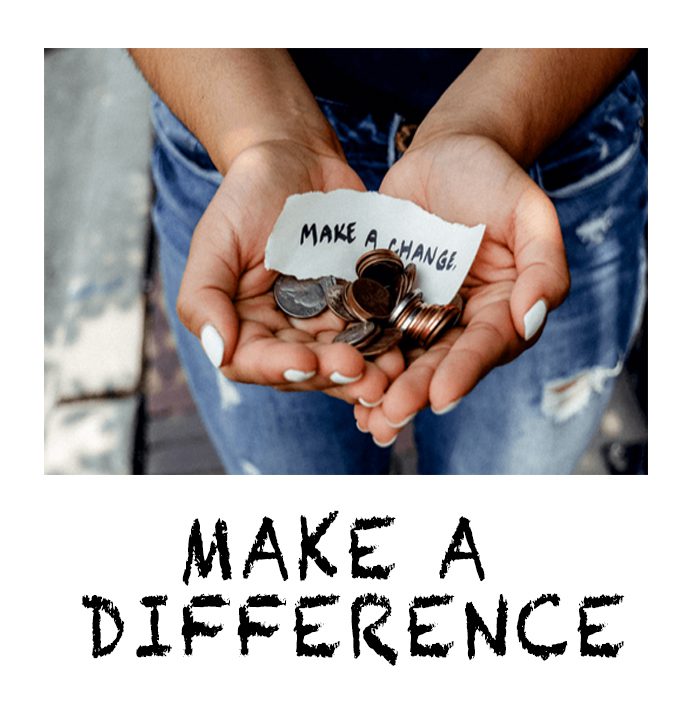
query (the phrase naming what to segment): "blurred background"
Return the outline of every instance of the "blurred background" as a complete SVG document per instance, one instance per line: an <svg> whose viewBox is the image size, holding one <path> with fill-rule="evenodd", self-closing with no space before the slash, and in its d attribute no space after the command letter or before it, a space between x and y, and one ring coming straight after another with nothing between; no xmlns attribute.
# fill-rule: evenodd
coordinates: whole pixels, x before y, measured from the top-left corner
<svg viewBox="0 0 697 719"><path fill-rule="evenodd" d="M224 472L191 400L164 312L156 248L149 216L152 193L149 165L151 134L149 119L149 90L124 50L63 49L44 51L45 204L45 364L44 465L48 474L203 474ZM581 474L644 474L647 464L647 321L621 375L599 431L575 472ZM409 475L417 470L412 434L405 429L395 446L391 472ZM636 65L642 80L646 82L646 54L641 52Z"/></svg>

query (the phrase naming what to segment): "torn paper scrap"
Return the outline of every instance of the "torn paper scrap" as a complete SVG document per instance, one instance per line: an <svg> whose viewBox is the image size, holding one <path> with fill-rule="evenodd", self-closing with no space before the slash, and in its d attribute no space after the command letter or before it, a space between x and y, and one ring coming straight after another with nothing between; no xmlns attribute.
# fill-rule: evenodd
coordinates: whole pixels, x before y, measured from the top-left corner
<svg viewBox="0 0 697 719"><path fill-rule="evenodd" d="M423 291L425 302L443 305L450 301L461 286L477 253L485 228L482 224L472 227L446 221L407 200L394 198L378 193L342 189L327 193L313 192L289 196L268 240L265 258L266 268L303 279L332 275L349 280L355 279L355 261L365 252L380 248L387 248L399 254L405 264L413 262L417 269L415 286Z"/></svg>

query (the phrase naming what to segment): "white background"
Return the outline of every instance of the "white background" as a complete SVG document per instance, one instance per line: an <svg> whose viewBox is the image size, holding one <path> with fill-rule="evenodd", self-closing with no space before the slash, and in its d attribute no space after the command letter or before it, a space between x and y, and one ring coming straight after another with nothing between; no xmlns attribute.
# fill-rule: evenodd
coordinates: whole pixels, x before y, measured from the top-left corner
<svg viewBox="0 0 697 719"><path fill-rule="evenodd" d="M18 5L5 10L4 27L13 34L3 46L4 207L5 271L2 288L5 328L3 363L5 476L3 483L3 715L14 716L278 716L679 716L694 715L694 384L694 52L683 4L664 3L651 12L634 3L589 2L566 8L557 3L497 3L489 9L432 2L425 7L357 2L342 6L341 19L330 18L327 4L266 6L119 3L98 20L94 3L59 3L24 16ZM45 46L173 45L302 46L311 44L410 46L520 45L597 46L650 46L651 235L651 470L649 478L377 479L253 479L42 478L42 215L41 208L43 59L34 38L38 29ZM349 603L369 584L349 579L348 526L355 516L395 515L395 526L379 533L380 557L397 563L393 579L377 584L393 601L393 614L383 632L401 653L395 668L367 652L356 661L350 650ZM234 580L182 582L188 534L194 516L208 532L217 516L228 521ZM341 594L341 604L327 611L321 638L342 641L334 660L295 658L291 607L299 595L323 591ZM413 594L454 593L454 604L438 611L438 639L456 642L446 660L408 658L407 606ZM623 604L604 611L608 639L626 641L616 660L579 657L576 607L585 594L617 592L625 596ZM278 591L289 604L277 613L282 628L270 639L252 640L250 657L239 657L234 607L251 592ZM310 567L310 579L301 586L295 573L300 512L316 522L333 508L341 512L322 545L340 569L331 581ZM491 624L499 592L510 602L508 654L500 659L479 642L475 660L466 659L462 607L470 599ZM113 655L95 661L90 654L90 612L80 605L84 593L105 594L118 604L126 623L125 637ZM180 629L181 607L193 593L218 590L231 599L231 606L202 616L226 625L217 639L194 639L194 656L184 657ZM543 662L522 652L512 631L519 606L543 592L558 592L562 606L542 609L530 628L541 641L569 641L566 655ZM287 583L260 568L246 582L241 579L243 561L263 515L273 516L291 577ZM467 561L453 567L447 582L437 578L442 554L460 515L469 516L487 576L481 584ZM168 607L161 610L161 638L174 649L163 659L136 659L135 647L148 639L148 613L137 601L148 593L168 593Z"/></svg>
<svg viewBox="0 0 697 719"><path fill-rule="evenodd" d="M70 705L72 715L122 716L124 712L190 715L225 709L232 715L346 716L469 712L497 716L505 711L525 716L658 715L672 706L679 715L679 690L690 677L688 665L676 654L681 623L690 624L691 596L675 594L676 572L683 572L665 535L667 505L657 494L655 480L481 478L329 479L53 480L42 483L31 526L26 526L17 547L30 545L32 561L24 573L40 596L22 595L25 610L34 620L28 652L37 691L26 698L40 710ZM360 658L352 657L350 603L366 590L389 596L394 612L379 635L400 653L394 667L363 646ZM206 547L218 516L227 522L233 579L222 581L217 560L208 579L199 578L194 568L188 588L182 581L192 520L200 518ZM409 657L408 606L415 595L453 593L453 605L420 613L439 625L429 639L455 642L447 659ZM293 608L301 594L338 593L340 604L307 612L325 626L312 639L341 643L332 659L296 657ZM395 526L363 533L364 542L379 546L371 560L397 564L385 582L350 578L350 526L356 517L395 516ZM91 611L81 605L82 594L106 596L118 606L125 624L124 636L111 655L96 660L91 657ZM493 629L499 593L509 604L507 654L498 658L478 636L474 660L467 659L464 605L470 600ZM586 595L623 594L622 605L588 612L591 623L608 622L590 641L625 641L616 659L580 657L578 605ZM325 577L311 561L306 582L298 581L300 514L306 515L311 529L334 508L340 513L319 546L339 570L334 578ZM250 594L277 593L287 601L283 608L250 611L255 619L281 625L273 638L250 638L250 654L240 656L236 610ZM193 639L193 655L184 657L181 609L195 593L219 593L231 601L230 607L193 610L197 619L225 625L218 637ZM562 603L537 609L527 626L530 639L545 643L568 641L565 655L543 661L526 653L517 641L515 625L520 607L544 593L558 593ZM264 515L273 519L290 578L284 583L274 561L260 561L246 581L241 577L245 560ZM481 583L471 561L454 562L445 580L438 578L439 566L461 515L469 518L486 576ZM168 594L168 606L160 608L160 641L173 647L165 658L136 658L137 645L149 643L149 611L138 603L146 594ZM114 635L110 619L103 620L105 643Z"/></svg>

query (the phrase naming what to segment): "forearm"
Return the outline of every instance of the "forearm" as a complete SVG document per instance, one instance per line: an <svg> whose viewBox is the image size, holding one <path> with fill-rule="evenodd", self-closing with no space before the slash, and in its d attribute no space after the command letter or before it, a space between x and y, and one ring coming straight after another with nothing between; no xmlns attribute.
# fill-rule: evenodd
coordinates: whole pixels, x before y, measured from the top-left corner
<svg viewBox="0 0 697 719"><path fill-rule="evenodd" d="M217 168L224 174L237 155L251 145L274 140L291 140L311 147L319 152L341 153L338 142L305 82L285 50L218 49L130 49L130 54L151 86L206 148Z"/></svg>
<svg viewBox="0 0 697 719"><path fill-rule="evenodd" d="M412 148L440 134L459 133L487 136L494 140L522 165L527 166L554 140L558 137L581 116L628 66L635 51L624 49L523 49L519 50L483 50L446 91L423 122L412 143Z"/></svg>

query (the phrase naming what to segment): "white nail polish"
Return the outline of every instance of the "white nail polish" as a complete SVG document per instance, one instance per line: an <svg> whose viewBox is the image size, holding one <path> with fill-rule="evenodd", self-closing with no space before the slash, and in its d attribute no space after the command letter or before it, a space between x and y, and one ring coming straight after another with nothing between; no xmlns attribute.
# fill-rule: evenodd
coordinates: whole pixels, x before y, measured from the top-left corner
<svg viewBox="0 0 697 719"><path fill-rule="evenodd" d="M390 427L397 428L401 428L405 426L416 416L416 412L403 419L400 423L392 423L385 416L385 420Z"/></svg>
<svg viewBox="0 0 697 719"><path fill-rule="evenodd" d="M212 324L206 324L201 328L200 340L203 348L210 361L216 368L220 367L223 359L224 349L224 343L221 336Z"/></svg>
<svg viewBox="0 0 697 719"><path fill-rule="evenodd" d="M538 332L544 321L547 313L547 306L544 300L540 299L532 306L524 316L525 340L529 340Z"/></svg>
<svg viewBox="0 0 697 719"><path fill-rule="evenodd" d="M374 443L379 447L384 448L388 447L394 444L398 436L399 435L395 435L392 439L385 443L380 443L377 439L373 438Z"/></svg>
<svg viewBox="0 0 697 719"><path fill-rule="evenodd" d="M330 380L335 384L349 384L358 381L364 375L360 374L355 377L347 377L343 375L337 371L334 371L330 376Z"/></svg>
<svg viewBox="0 0 697 719"><path fill-rule="evenodd" d="M367 433L370 431L367 429L365 429L361 427L357 421L356 420L356 425L359 431L363 433Z"/></svg>
<svg viewBox="0 0 697 719"><path fill-rule="evenodd" d="M383 399L382 397L380 398L375 402L369 402L360 397L359 396L358 400L360 404L367 408L373 408L381 404Z"/></svg>
<svg viewBox="0 0 697 719"><path fill-rule="evenodd" d="M316 375L316 371L311 371L305 372L295 369L287 369L283 374L284 378L289 382L296 383L306 381Z"/></svg>
<svg viewBox="0 0 697 719"><path fill-rule="evenodd" d="M444 415L452 410L461 402L462 398L457 399L438 410L432 408L432 412L437 415Z"/></svg>

